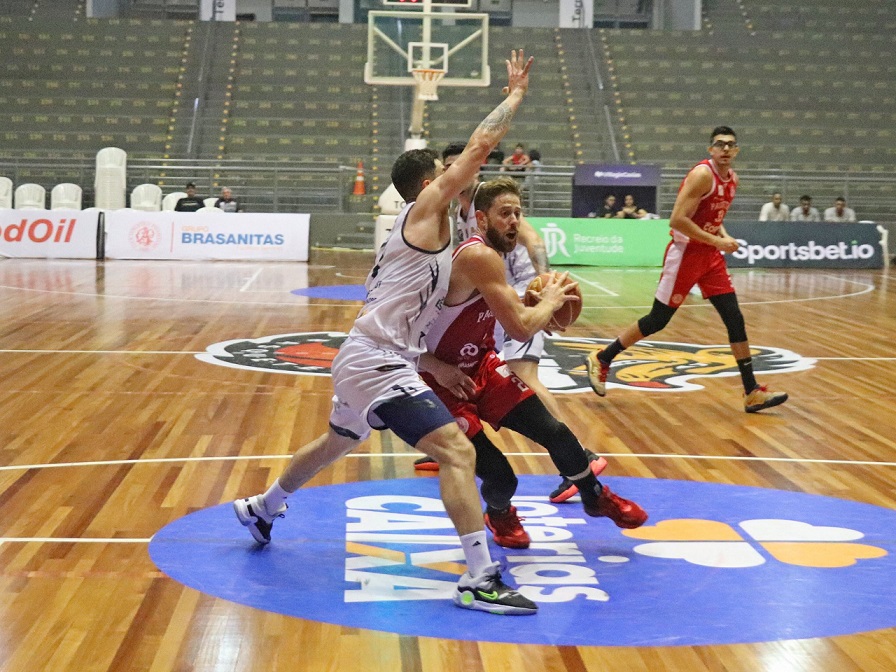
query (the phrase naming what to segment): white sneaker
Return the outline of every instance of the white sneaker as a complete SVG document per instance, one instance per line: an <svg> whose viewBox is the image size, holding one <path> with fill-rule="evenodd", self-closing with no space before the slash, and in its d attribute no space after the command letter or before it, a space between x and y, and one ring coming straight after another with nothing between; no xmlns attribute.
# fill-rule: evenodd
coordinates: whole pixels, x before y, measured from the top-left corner
<svg viewBox="0 0 896 672"><path fill-rule="evenodd" d="M538 608L536 604L502 582L498 563L494 562L486 568L482 575L473 578L467 570L460 578L453 599L456 605L463 608L478 610L500 615L524 615L535 614Z"/></svg>
<svg viewBox="0 0 896 672"><path fill-rule="evenodd" d="M271 531L274 519L279 517L283 517L288 507L285 503L274 515L269 515L265 508L262 494L233 501L233 507L239 522L249 530L255 540L261 544L271 543Z"/></svg>

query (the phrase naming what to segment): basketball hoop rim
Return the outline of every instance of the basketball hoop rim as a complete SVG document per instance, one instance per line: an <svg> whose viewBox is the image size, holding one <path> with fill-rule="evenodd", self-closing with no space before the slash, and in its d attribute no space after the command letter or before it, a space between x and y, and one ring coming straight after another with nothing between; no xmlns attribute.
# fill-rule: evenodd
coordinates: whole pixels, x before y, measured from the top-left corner
<svg viewBox="0 0 896 672"><path fill-rule="evenodd" d="M414 77L417 81L438 81L446 74L446 70L434 68L415 68L411 70Z"/></svg>

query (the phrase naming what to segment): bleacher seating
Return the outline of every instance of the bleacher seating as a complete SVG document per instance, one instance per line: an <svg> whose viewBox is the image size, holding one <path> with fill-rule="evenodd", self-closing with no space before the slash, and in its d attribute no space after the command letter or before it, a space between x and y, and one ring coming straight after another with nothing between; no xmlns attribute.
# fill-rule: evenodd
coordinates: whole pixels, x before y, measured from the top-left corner
<svg viewBox="0 0 896 672"><path fill-rule="evenodd" d="M594 120L588 141L608 143L606 119L590 98L564 84L570 68L581 67L582 35L597 46L598 67L607 77L605 94L623 160L661 164L670 182L702 155L710 129L721 122L735 127L743 144L737 167L769 178L744 182L736 205L762 199L790 173L806 177L789 183L787 189L812 191L820 204L837 194L850 174L888 176L896 159L896 30L896 18L886 0L846 3L841 0L741 0L743 11L722 0L704 2L706 31L578 30L490 27L491 86L487 88L439 88L439 102L428 105L423 133L434 148L466 138L497 102L507 52L522 45L537 57L530 92L503 144L505 150L518 142L541 151L545 165L566 166L607 156L582 152L582 119ZM366 59L366 26L279 21L238 24L234 36L230 67L226 119L208 124L215 154L187 153L170 141L175 123L186 138L182 121L174 121L187 59L202 49L193 21L130 19L61 21L44 11L53 3L10 0L0 5L0 137L6 160L17 160L14 174L2 167L19 184L34 182L47 188L66 181L91 186L94 175L77 174L55 157L90 160L101 146L121 146L133 159L221 160L247 168L227 168L226 179L241 193L262 194L272 209L311 204L341 208L347 191L337 168L364 160L371 187L384 180L405 131L399 113L410 101L410 89L365 86L361 73ZM896 218L896 195L884 182L850 183L849 200L862 215L861 201L888 202ZM131 4L147 16L196 11L196 0L142 0ZM312 7L332 12L331 1L278 2L279 18L309 17ZM332 169L275 173L255 170L249 162ZM181 187L181 177L166 183L158 167L156 173L129 177L129 189L144 181ZM204 184L214 192L217 178L210 170ZM65 1L58 6L75 13L80 3ZM87 205L94 194L84 190Z"/></svg>
<svg viewBox="0 0 896 672"><path fill-rule="evenodd" d="M135 155L159 155L164 149L170 112L176 92L175 81L189 24L169 21L91 20L60 22L59 18L25 20L4 17L0 22L0 41L4 46L4 57L0 62L0 138L7 154L36 157L51 154L88 155L107 145L122 146Z"/></svg>

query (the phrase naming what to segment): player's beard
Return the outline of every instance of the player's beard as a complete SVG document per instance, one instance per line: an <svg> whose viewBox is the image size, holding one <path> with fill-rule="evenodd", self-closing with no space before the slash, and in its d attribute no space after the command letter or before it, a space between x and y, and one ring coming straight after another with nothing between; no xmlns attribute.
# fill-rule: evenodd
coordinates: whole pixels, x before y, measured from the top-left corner
<svg viewBox="0 0 896 672"><path fill-rule="evenodd" d="M501 253L506 254L512 252L516 245L516 239L509 241L493 227L487 226L485 233L485 235L491 247Z"/></svg>

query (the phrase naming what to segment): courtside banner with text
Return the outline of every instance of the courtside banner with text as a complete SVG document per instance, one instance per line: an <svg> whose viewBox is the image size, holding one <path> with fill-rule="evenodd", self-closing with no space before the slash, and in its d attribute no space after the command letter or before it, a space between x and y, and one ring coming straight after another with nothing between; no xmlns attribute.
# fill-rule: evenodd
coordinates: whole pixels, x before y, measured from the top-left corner
<svg viewBox="0 0 896 672"><path fill-rule="evenodd" d="M725 222L725 228L731 236L738 240L740 247L736 252L726 255L727 263L730 268L760 267L767 268L882 268L884 260L880 234L875 224L869 223L789 222L742 222Z"/></svg>
<svg viewBox="0 0 896 672"><path fill-rule="evenodd" d="M544 239L550 263L554 265L568 265L657 267L662 265L663 252L670 239L668 220L625 220L582 218L549 218L533 217L526 219Z"/></svg>
<svg viewBox="0 0 896 672"><path fill-rule="evenodd" d="M875 224L810 222L725 222L725 229L740 243L740 250L726 256L727 265L732 268L881 268L884 260L880 234ZM651 267L661 266L665 250L670 240L669 220L626 220L570 218L526 218L544 239L550 264L559 265Z"/></svg>
<svg viewBox="0 0 896 672"><path fill-rule="evenodd" d="M0 257L41 258L97 259L97 235L99 215L96 211L87 212L72 210L29 210L0 209Z"/></svg>
<svg viewBox="0 0 896 672"><path fill-rule="evenodd" d="M221 260L279 260L308 261L310 214L230 213L146 212L126 210L106 213L106 257L124 259L198 259Z"/></svg>

